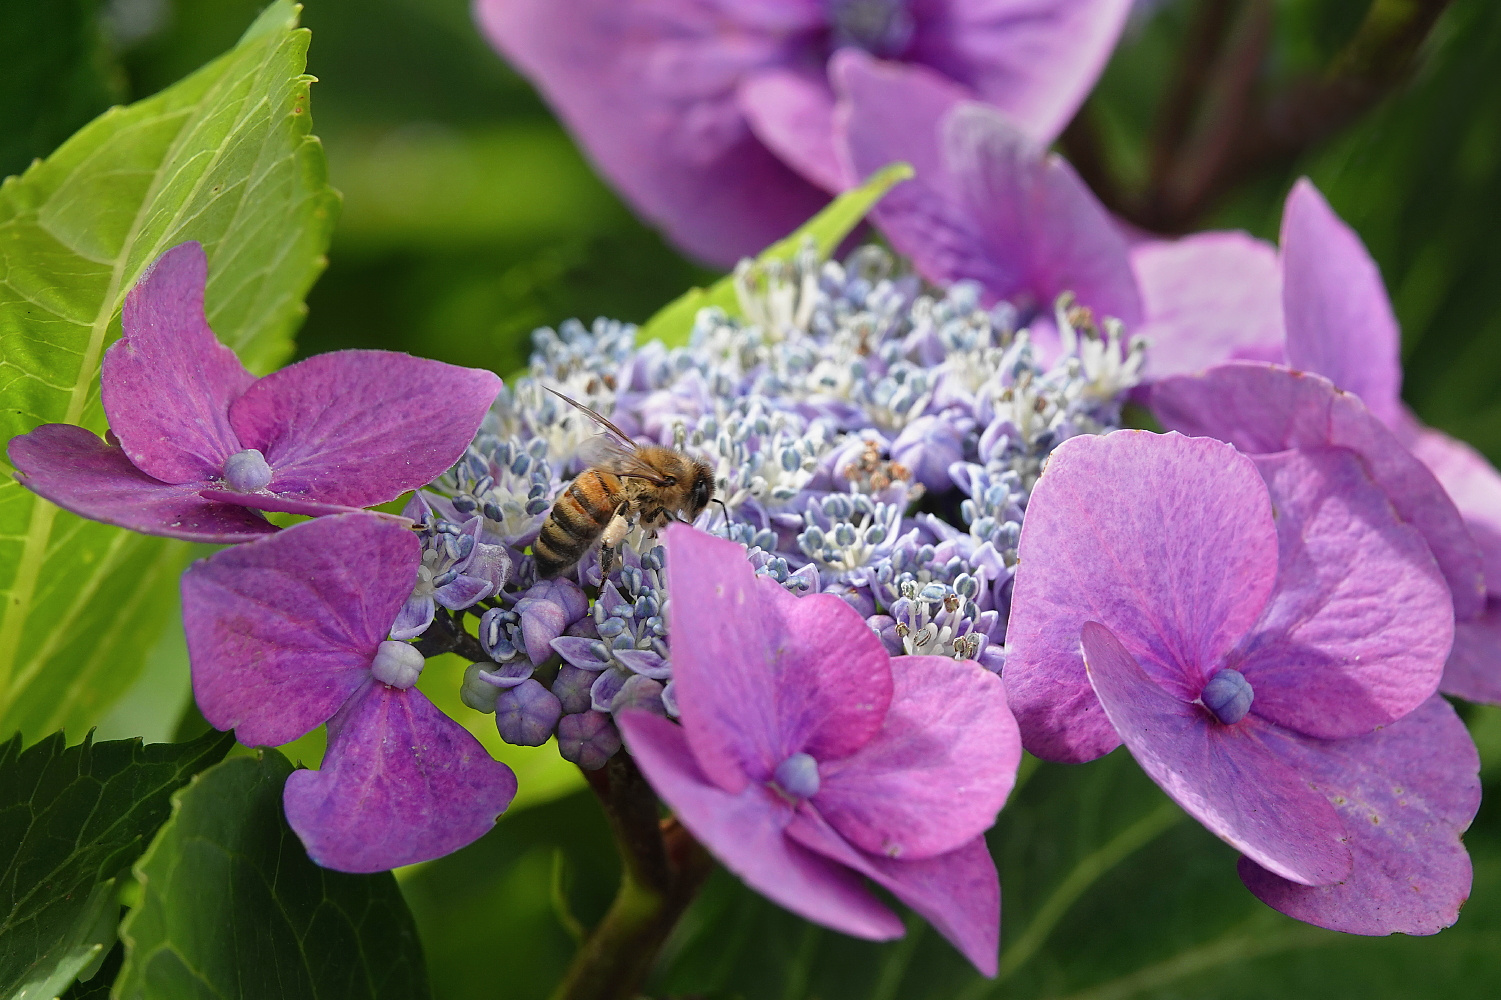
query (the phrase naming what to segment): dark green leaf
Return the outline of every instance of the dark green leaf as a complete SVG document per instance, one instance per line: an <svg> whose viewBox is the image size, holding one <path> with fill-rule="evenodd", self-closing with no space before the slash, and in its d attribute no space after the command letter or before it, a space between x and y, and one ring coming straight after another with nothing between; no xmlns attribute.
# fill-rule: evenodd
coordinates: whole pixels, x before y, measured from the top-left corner
<svg viewBox="0 0 1501 1000"><path fill-rule="evenodd" d="M296 7L282 0L268 7L234 50L159 95L97 117L48 158L0 187L0 442L54 420L105 430L98 392L102 350L119 334L119 309L143 268L163 250L187 240L201 240L209 254L208 317L217 334L259 372L284 359L303 311L302 298L321 268L338 199L326 183L323 149L309 131L309 77L303 73L309 33L296 29ZM162 630L186 547L78 519L20 489L0 460L0 733L80 730L94 723L137 674L145 652Z"/></svg>
<svg viewBox="0 0 1501 1000"><path fill-rule="evenodd" d="M355 1000L381 998L420 1000L428 995L427 978L414 924L392 874L352 875L321 869L312 862L282 816L282 788L293 767L279 752L265 749L253 757L234 757L204 773L176 796L173 815L134 869L142 890L140 901L120 927L127 956L114 994L122 1000L208 998L220 1000Z"/></svg>
<svg viewBox="0 0 1501 1000"><path fill-rule="evenodd" d="M109 1000L111 988L122 966L124 953L123 944L117 940L104 958L99 969L87 979L80 978L61 996L61 1000Z"/></svg>
<svg viewBox="0 0 1501 1000"><path fill-rule="evenodd" d="M19 994L54 996L112 940L117 906L112 879L134 861L169 814L171 795L197 772L222 758L234 741L226 734L212 733L190 743L142 745L139 739L67 746L59 733L22 751L19 736L0 746L0 996Z"/></svg>
<svg viewBox="0 0 1501 1000"><path fill-rule="evenodd" d="M73 132L110 105L118 90L118 74L111 64L98 19L99 0L47 0L43 2L13 2L0 5L0 176L21 172L34 158L46 155Z"/></svg>

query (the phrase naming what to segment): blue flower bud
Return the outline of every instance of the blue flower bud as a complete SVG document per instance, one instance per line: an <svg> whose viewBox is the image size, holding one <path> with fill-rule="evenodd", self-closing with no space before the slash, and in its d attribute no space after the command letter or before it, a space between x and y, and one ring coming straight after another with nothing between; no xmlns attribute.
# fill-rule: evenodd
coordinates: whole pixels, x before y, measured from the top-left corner
<svg viewBox="0 0 1501 1000"><path fill-rule="evenodd" d="M779 788L790 797L796 799L807 799L817 794L820 784L817 761L811 756L802 752L791 755L781 762L774 771L774 780Z"/></svg>
<svg viewBox="0 0 1501 1000"><path fill-rule="evenodd" d="M560 700L535 680L528 679L515 687L500 693L495 705L497 728L502 739L514 746L540 746L551 737L563 712Z"/></svg>
<svg viewBox="0 0 1501 1000"><path fill-rule="evenodd" d="M1253 700L1253 691L1251 685L1239 671L1232 669L1222 669L1211 678L1202 691L1201 700L1220 722L1226 725L1232 725L1242 720L1248 712Z"/></svg>
<svg viewBox="0 0 1501 1000"><path fill-rule="evenodd" d="M622 746L618 731L606 713L590 711L562 716L557 725L558 747L561 756L587 770L596 770L604 765Z"/></svg>
<svg viewBox="0 0 1501 1000"><path fill-rule="evenodd" d="M385 640L380 643L371 666L372 675L378 680L394 688L409 689L415 684L422 671L425 660L422 653L409 643L395 640Z"/></svg>
<svg viewBox="0 0 1501 1000"><path fill-rule="evenodd" d="M273 471L260 451L255 449L247 449L229 456L224 465L224 480L231 489L243 492L254 492L262 489L269 485L273 477Z"/></svg>

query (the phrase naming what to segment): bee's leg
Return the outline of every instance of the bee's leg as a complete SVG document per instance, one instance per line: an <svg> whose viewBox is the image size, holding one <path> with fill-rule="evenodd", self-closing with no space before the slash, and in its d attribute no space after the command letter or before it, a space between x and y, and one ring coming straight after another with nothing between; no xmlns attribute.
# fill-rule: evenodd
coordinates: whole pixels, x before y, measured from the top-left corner
<svg viewBox="0 0 1501 1000"><path fill-rule="evenodd" d="M626 515L629 505L623 501L617 508L602 533L600 559L602 581L612 570L617 550L629 530L630 523Z"/></svg>
<svg viewBox="0 0 1501 1000"><path fill-rule="evenodd" d="M601 585L602 585L613 569L617 549L613 546L606 545L601 547L599 559L600 563Z"/></svg>

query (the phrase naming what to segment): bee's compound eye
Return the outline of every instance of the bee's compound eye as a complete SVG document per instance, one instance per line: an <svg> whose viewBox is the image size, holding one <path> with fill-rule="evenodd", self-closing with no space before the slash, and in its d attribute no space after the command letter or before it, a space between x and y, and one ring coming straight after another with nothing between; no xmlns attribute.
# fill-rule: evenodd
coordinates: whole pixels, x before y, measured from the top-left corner
<svg viewBox="0 0 1501 1000"><path fill-rule="evenodd" d="M712 491L712 485L709 479L705 477L700 477L695 480L691 491L690 498L693 510L696 514L708 505Z"/></svg>

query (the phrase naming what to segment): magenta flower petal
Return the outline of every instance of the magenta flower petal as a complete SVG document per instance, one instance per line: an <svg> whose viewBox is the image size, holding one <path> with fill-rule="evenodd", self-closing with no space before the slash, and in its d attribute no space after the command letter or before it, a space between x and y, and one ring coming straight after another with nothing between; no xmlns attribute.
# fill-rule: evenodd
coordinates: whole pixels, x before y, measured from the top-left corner
<svg viewBox="0 0 1501 1000"><path fill-rule="evenodd" d="M492 43L533 80L599 168L640 212L664 228L673 240L705 261L727 267L793 231L827 202L829 196L788 167L755 136L742 113L738 93L739 79L760 69L784 64L788 34L821 24L824 14L817 3L734 5L707 5L691 0L666 0L651 4L593 0L562 6L550 0L483 0L475 6L480 26Z"/></svg>
<svg viewBox="0 0 1501 1000"><path fill-rule="evenodd" d="M1288 737L1272 747L1330 798L1350 833L1355 860L1353 874L1340 885L1309 887L1286 881L1243 857L1238 868L1247 887L1266 904L1294 918L1342 932L1367 935L1432 934L1454 923L1470 889L1473 869L1459 836L1476 814L1480 802L1479 761L1474 744L1452 708L1437 695L1403 719L1369 736L1331 743Z"/></svg>
<svg viewBox="0 0 1501 1000"><path fill-rule="evenodd" d="M1281 270L1276 248L1241 232L1206 232L1174 240L1152 240L1131 247L1130 258L1142 297L1145 322L1136 330L1150 341L1145 371L1148 380L1192 372L1232 359L1282 362L1284 353Z"/></svg>
<svg viewBox="0 0 1501 1000"><path fill-rule="evenodd" d="M1264 454L1291 449L1347 448L1361 457L1372 480L1384 492L1400 517L1422 533L1451 589L1456 618L1463 619L1478 614L1485 600L1480 554L1454 503L1436 479L1355 396L1342 392L1321 376L1253 362L1231 362L1195 376L1174 376L1154 385L1150 405L1164 425L1189 434L1213 436L1231 443L1246 454Z"/></svg>
<svg viewBox="0 0 1501 1000"><path fill-rule="evenodd" d="M727 791L739 791L748 778L765 782L785 757L802 750L822 756L844 756L856 750L878 732L891 699L892 685L888 654L857 612L832 594L797 599L772 580L758 581L739 545L684 526L672 525L665 532L674 635L690 638L673 648L674 690L687 736L704 771Z"/></svg>
<svg viewBox="0 0 1501 1000"><path fill-rule="evenodd" d="M724 865L758 892L805 918L858 937L884 941L903 935L902 922L866 890L854 872L790 840L784 831L793 809L763 786L750 783L736 793L727 792L700 769L683 728L647 712L627 711L617 719L630 752L653 787L683 823Z"/></svg>
<svg viewBox="0 0 1501 1000"><path fill-rule="evenodd" d="M332 514L358 512L361 508L352 505L325 503L285 496L265 490L250 493L224 489L206 488L198 491L203 498L227 504L233 504L259 511L278 512L317 517Z"/></svg>
<svg viewBox="0 0 1501 1000"><path fill-rule="evenodd" d="M493 760L474 736L434 707L417 689L397 689L372 679L328 723L329 745L320 770L296 770L288 779L283 793L287 819L314 861L326 868L357 873L381 871L446 855L473 842L489 830L513 799L518 785L508 766Z"/></svg>
<svg viewBox="0 0 1501 1000"><path fill-rule="evenodd" d="M142 473L118 446L110 446L87 429L67 424L46 424L9 441L8 452L19 482L31 491L80 516L137 531L200 542L229 543L253 540L278 529L246 508L204 499L192 485L170 485Z"/></svg>
<svg viewBox="0 0 1501 1000"><path fill-rule="evenodd" d="M1501 598L1491 597L1480 615L1456 623L1453 649L1446 664L1440 687L1444 693L1476 702L1501 705Z"/></svg>
<svg viewBox="0 0 1501 1000"><path fill-rule="evenodd" d="M944 165L939 126L949 111L969 97L965 89L926 67L878 61L858 49L846 48L834 53L827 70L838 100L834 118L835 144L845 169L845 183L851 184L894 161L905 161L913 167L917 179L897 186L877 205L880 212L897 220L913 215L912 221L896 230L917 239L930 235L920 225L938 225L946 221L946 203L953 198L952 181Z"/></svg>
<svg viewBox="0 0 1501 1000"><path fill-rule="evenodd" d="M1264 745L1266 725L1252 715L1233 726L1218 724L1203 707L1180 700L1152 681L1111 630L1096 622L1085 622L1081 635L1089 678L1105 710L1133 756L1158 785L1208 829L1264 867L1288 879L1308 885L1325 885L1345 879L1351 872L1352 856L1344 826L1327 799Z"/></svg>
<svg viewBox="0 0 1501 1000"><path fill-rule="evenodd" d="M306 733L333 715L366 679L377 650L412 591L421 551L416 535L377 514L355 513L315 519L198 561L182 576L183 614L196 700L206 719L218 729L233 729L245 745L281 745Z"/></svg>
<svg viewBox="0 0 1501 1000"><path fill-rule="evenodd" d="M1206 678L1202 671L1218 663L1255 623L1272 591L1277 571L1276 535L1267 491L1251 462L1220 442L1123 430L1103 437L1081 436L1065 441L1054 453L1033 494L1019 543L1019 564L1007 637L1006 690L1027 749L1043 758L1076 762L1096 758L1121 742L1092 692L1078 649L1079 632L1086 620L1104 623L1167 689L1184 701L1196 699Z"/></svg>
<svg viewBox="0 0 1501 1000"><path fill-rule="evenodd" d="M995 864L983 837L978 836L946 854L919 860L892 859L859 851L842 838L815 809L800 809L786 830L789 837L804 846L864 874L923 916L987 977L997 973L1000 923L1000 886Z"/></svg>
<svg viewBox="0 0 1501 1000"><path fill-rule="evenodd" d="M1105 67L1133 3L1129 0L950 0L943 2L916 3L918 29L906 57L937 69L972 88L983 99L995 105L1036 140L1048 144L1060 134Z"/></svg>
<svg viewBox="0 0 1501 1000"><path fill-rule="evenodd" d="M831 192L840 191L845 185L845 175L834 143L834 120L835 98L825 75L777 67L760 70L749 75L741 82L738 93L739 104L756 136L785 163L814 185Z"/></svg>
<svg viewBox="0 0 1501 1000"><path fill-rule="evenodd" d="M895 687L883 729L850 757L820 765L820 788L811 802L841 836L866 852L902 860L927 858L954 850L988 830L1010 792L1020 758L1021 742L1000 678L973 662L935 656L903 656L891 660Z"/></svg>
<svg viewBox="0 0 1501 1000"><path fill-rule="evenodd" d="M1305 734L1326 739L1356 736L1403 717L1436 691L1454 634L1450 593L1420 533L1397 518L1384 494L1369 480L1359 459L1347 449L1326 448L1259 455L1255 461L1270 491L1278 532L1279 568L1277 588L1258 625L1230 661L1254 688L1254 711L1262 717Z"/></svg>
<svg viewBox="0 0 1501 1000"><path fill-rule="evenodd" d="M1292 368L1319 373L1346 391L1357 394L1372 413L1390 426L1401 413L1400 332L1379 271L1358 235L1336 215L1308 178L1297 181L1286 200L1280 237L1284 276L1283 299L1286 318L1286 358Z"/></svg>
<svg viewBox="0 0 1501 1000"><path fill-rule="evenodd" d="M1405 414L1396 429L1398 436L1413 454L1429 468L1454 502L1481 553L1488 591L1501 594L1501 474L1471 446L1440 431L1418 425L1414 419Z"/></svg>
<svg viewBox="0 0 1501 1000"><path fill-rule="evenodd" d="M462 368L394 352L353 350L317 355L256 381L232 406L229 417L244 447L260 450L273 471L270 491L297 499L359 507L384 503L439 476L459 458L500 389L500 379L489 371Z"/></svg>
<svg viewBox="0 0 1501 1000"><path fill-rule="evenodd" d="M229 348L218 341L203 314L208 261L200 244L188 241L165 252L152 263L126 297L122 320L123 336L106 351L102 365L102 401L111 428L132 462L145 473L170 484L218 479L229 456L243 449L228 419L229 406L256 380Z"/></svg>

